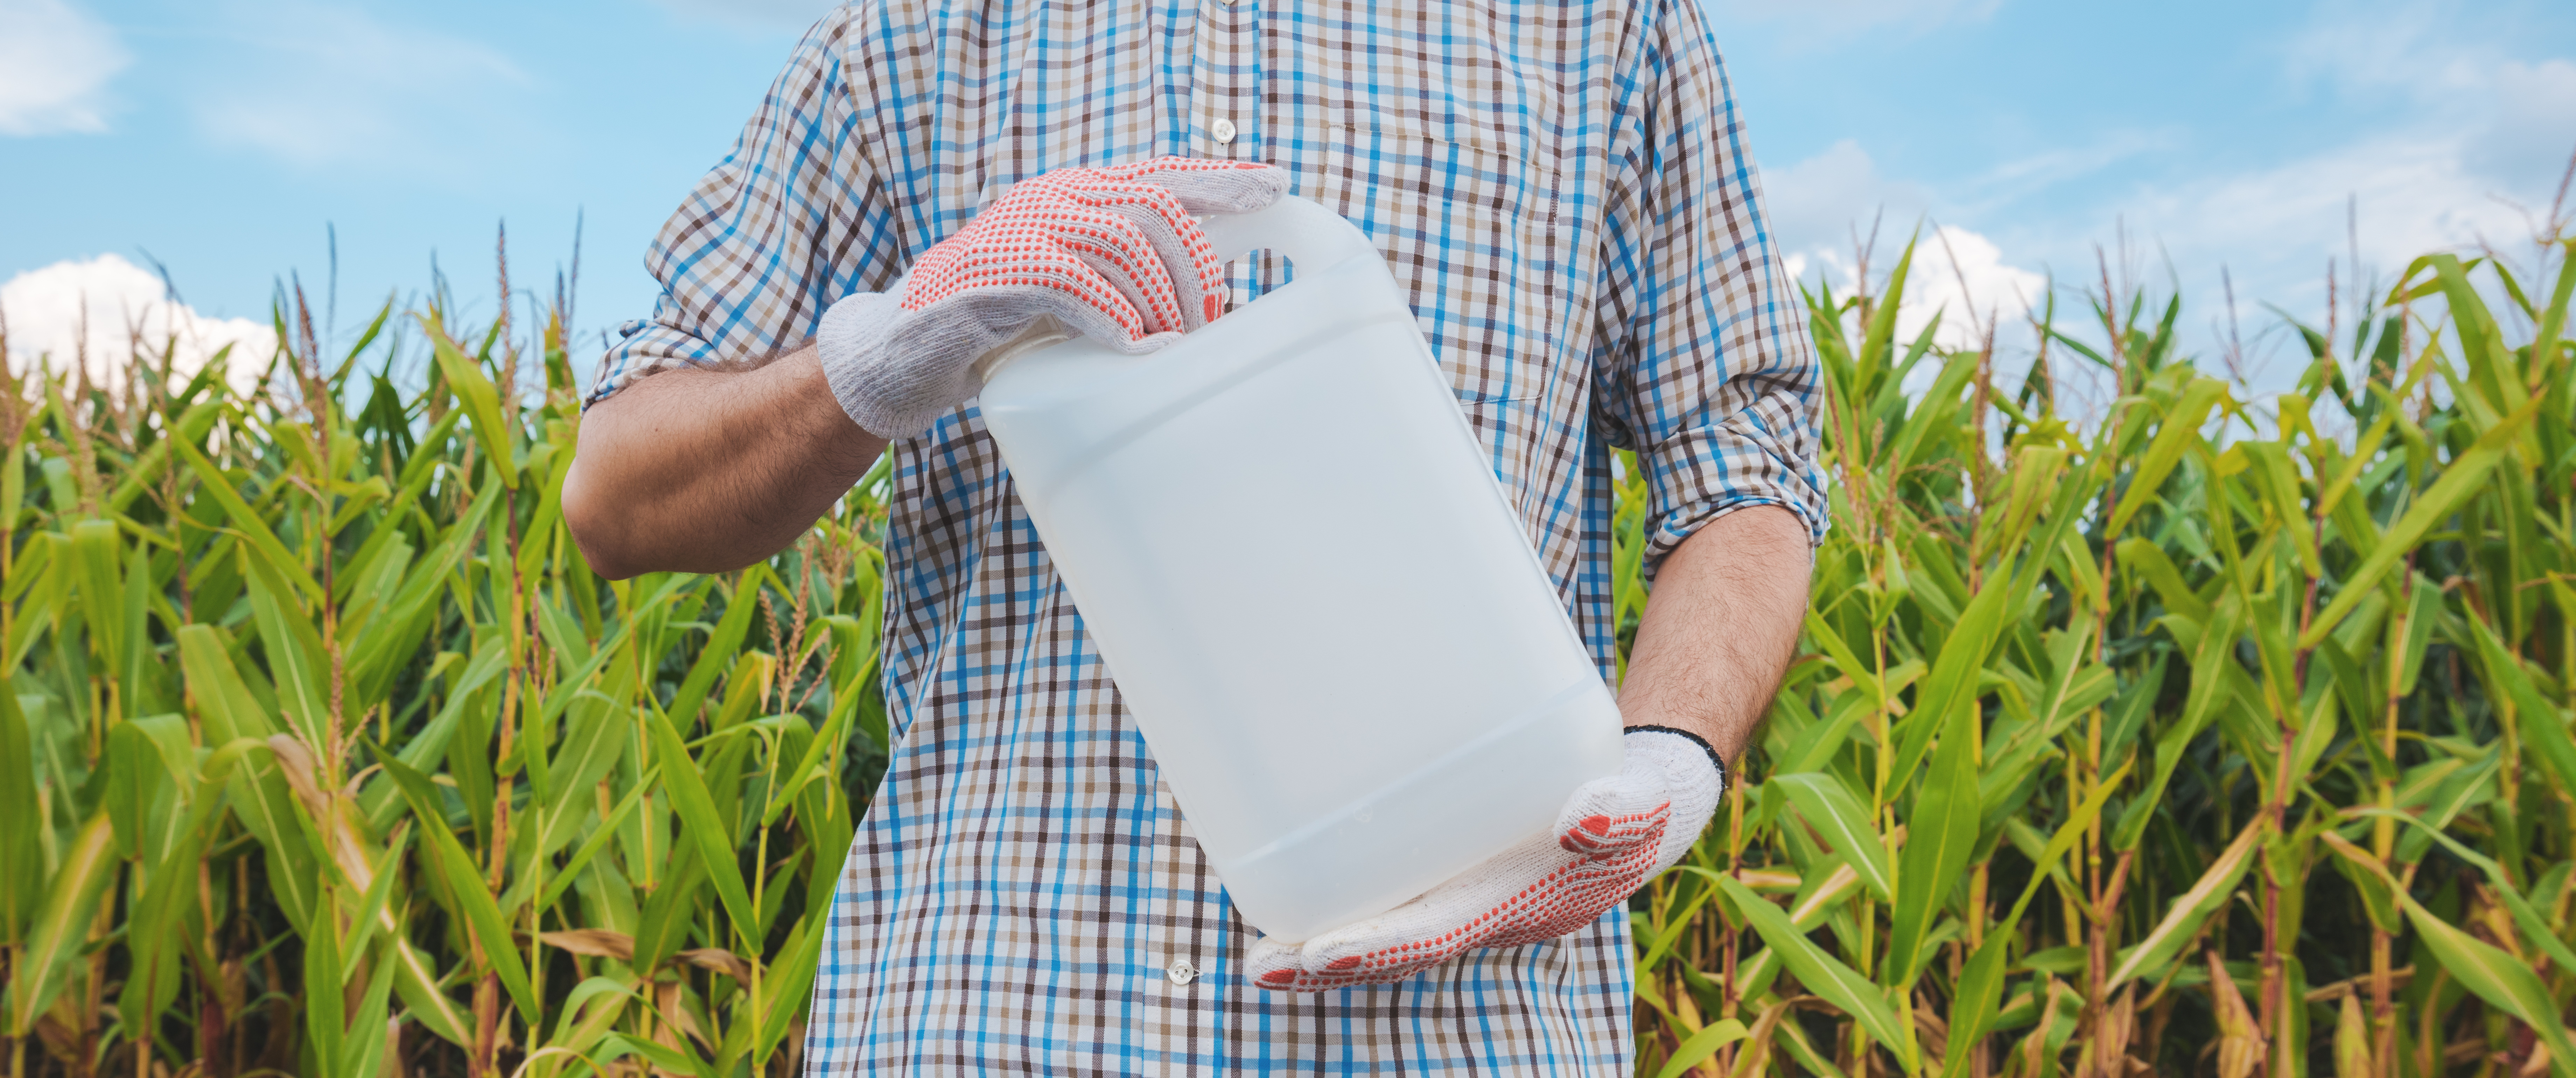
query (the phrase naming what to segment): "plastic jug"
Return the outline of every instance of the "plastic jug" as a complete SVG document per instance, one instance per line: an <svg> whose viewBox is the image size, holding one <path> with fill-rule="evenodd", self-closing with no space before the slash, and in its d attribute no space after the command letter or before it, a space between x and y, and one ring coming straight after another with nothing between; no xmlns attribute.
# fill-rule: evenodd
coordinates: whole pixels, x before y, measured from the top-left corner
<svg viewBox="0 0 2576 1078"><path fill-rule="evenodd" d="M1004 359L981 391L981 411L1036 528L1184 815L1242 917L1267 935L1294 941L1386 911L1551 824L1569 793L1621 766L1620 716L1386 266L1361 230L1316 203L1290 196L1264 211L1203 221L1220 254L1266 248L1291 260L1294 280L1156 353L1129 357L1078 338Z"/></svg>

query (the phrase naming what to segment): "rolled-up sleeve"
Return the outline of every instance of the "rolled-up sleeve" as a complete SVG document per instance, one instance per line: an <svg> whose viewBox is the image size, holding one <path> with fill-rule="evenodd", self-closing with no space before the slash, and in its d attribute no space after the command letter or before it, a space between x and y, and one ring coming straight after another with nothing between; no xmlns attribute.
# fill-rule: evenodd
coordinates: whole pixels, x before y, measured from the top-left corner
<svg viewBox="0 0 2576 1078"><path fill-rule="evenodd" d="M855 10L844 6L815 25L800 43L727 157L701 180L658 233L646 255L646 268L662 287L651 318L626 322L600 360L585 408L652 374L676 368L758 360L810 338L824 309L844 294L881 288L897 275L904 245L856 123L845 64Z"/></svg>
<svg viewBox="0 0 2576 1078"><path fill-rule="evenodd" d="M1701 525L1749 505L1777 505L1798 516L1815 544L1828 529L1827 502L1818 467L1817 411L1823 388L1799 298L1780 263L1759 204L1758 179L1713 41L1693 0L1666 0L1640 40L1614 121L1593 360L1597 417L1614 447L1634 450L1649 483L1646 574Z"/></svg>

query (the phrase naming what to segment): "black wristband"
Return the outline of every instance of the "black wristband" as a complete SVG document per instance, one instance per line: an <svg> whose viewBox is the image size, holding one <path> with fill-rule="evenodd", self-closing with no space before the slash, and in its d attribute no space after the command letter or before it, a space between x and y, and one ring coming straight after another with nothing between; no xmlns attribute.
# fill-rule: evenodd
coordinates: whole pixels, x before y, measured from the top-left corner
<svg viewBox="0 0 2576 1078"><path fill-rule="evenodd" d="M1726 775L1726 769L1718 752L1703 738L1688 731L1667 726L1646 724L1624 727L1623 733L1650 732L1666 733L1682 737L1701 748L1707 755L1711 764L1722 778Z"/></svg>

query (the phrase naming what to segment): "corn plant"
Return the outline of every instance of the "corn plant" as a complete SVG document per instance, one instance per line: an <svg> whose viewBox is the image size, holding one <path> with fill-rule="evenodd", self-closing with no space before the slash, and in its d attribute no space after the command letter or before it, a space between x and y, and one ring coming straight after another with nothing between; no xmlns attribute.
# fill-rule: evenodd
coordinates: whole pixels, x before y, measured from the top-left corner
<svg viewBox="0 0 2576 1078"><path fill-rule="evenodd" d="M1651 886L1638 921L1640 1074L1867 1073L2115 1078L2134 1072L2300 1075L2576 1074L2564 1009L2576 992L2568 816L2576 769L2567 711L2576 658L2576 356L2564 334L2576 241L2545 245L2542 279L2526 282L2503 260L2422 258L2350 328L2293 326L2311 361L2294 390L2266 395L2206 374L2176 348L2179 305L2091 290L2089 333L2037 315L2038 364L2017 389L1995 385L1991 348L1951 351L1894 332L1912 251L1874 296L1814 291L1807 301L1829 388L1823 420L1836 530L1818 554L1808 631L1756 751L1693 859ZM2078 364L2113 390L2108 412L2088 424L2059 410L2051 364Z"/></svg>
<svg viewBox="0 0 2576 1078"><path fill-rule="evenodd" d="M42 375L0 391L9 457L0 470L0 654L0 935L8 970L0 1017L11 1074L755 1073L792 1070L826 908L859 802L882 764L885 716L875 684L881 474L864 483L800 545L766 564L720 577L651 574L611 585L593 577L563 531L558 498L574 444L577 399L560 306L523 350L506 318L468 334L436 302L404 324L388 304L350 349L324 356L299 297L283 305L259 393L228 389L226 354L192 378L170 378L167 342L136 342L142 360L120 385ZM398 391L398 337L426 354L424 391Z"/></svg>
<svg viewBox="0 0 2576 1078"><path fill-rule="evenodd" d="M2450 1073L2576 1074L2569 790L2576 790L2568 695L2576 680L2576 355L2562 330L2575 281L2562 239L2531 273L2492 258L2422 258L2346 325L2292 326L2310 362L2293 392L2267 394L2205 373L2178 345L2179 305L2093 287L2081 326L2041 309L2033 373L1999 383L1992 353L1897 334L1910 258L1864 293L1807 296L1828 387L1822 421L1834 516L1801 649L1751 756L1694 856L1635 899L1638 1073L2117 1077L2144 1071L2430 1077ZM230 355L176 378L169 341L138 341L121 379L36 372L0 388L0 1033L10 1074L790 1074L838 863L886 758L877 655L883 591L881 470L791 551L737 574L597 580L567 540L557 501L580 421L564 311L466 326L439 294L326 351L292 291L278 305L275 356ZM1625 641L1643 604L1644 478L1618 470L1612 590ZM2112 390L2097 415L2070 403L2079 372Z"/></svg>

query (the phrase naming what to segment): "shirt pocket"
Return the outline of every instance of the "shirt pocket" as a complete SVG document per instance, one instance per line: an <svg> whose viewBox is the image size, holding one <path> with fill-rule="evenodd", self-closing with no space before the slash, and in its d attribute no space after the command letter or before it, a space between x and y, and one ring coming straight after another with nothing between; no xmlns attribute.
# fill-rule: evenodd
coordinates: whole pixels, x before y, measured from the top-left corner
<svg viewBox="0 0 2576 1078"><path fill-rule="evenodd" d="M1547 392L1545 368L1557 353L1557 203L1548 192L1546 170L1479 123L1427 123L1420 114L1356 111L1330 125L1319 159L1305 164L1308 195L1335 209L1370 235L1416 314L1422 330L1462 402L1530 400Z"/></svg>
<svg viewBox="0 0 2576 1078"><path fill-rule="evenodd" d="M1551 448L1567 445L1558 417L1580 414L1587 390L1579 351L1566 347L1560 316L1558 203L1549 191L1554 158L1524 150L1482 122L1434 122L1429 112L1386 110L1358 103L1316 131L1300 169L1298 191L1342 214L1369 235L1405 296L1480 446L1536 541L1546 490L1560 483L1566 462L1549 459Z"/></svg>

